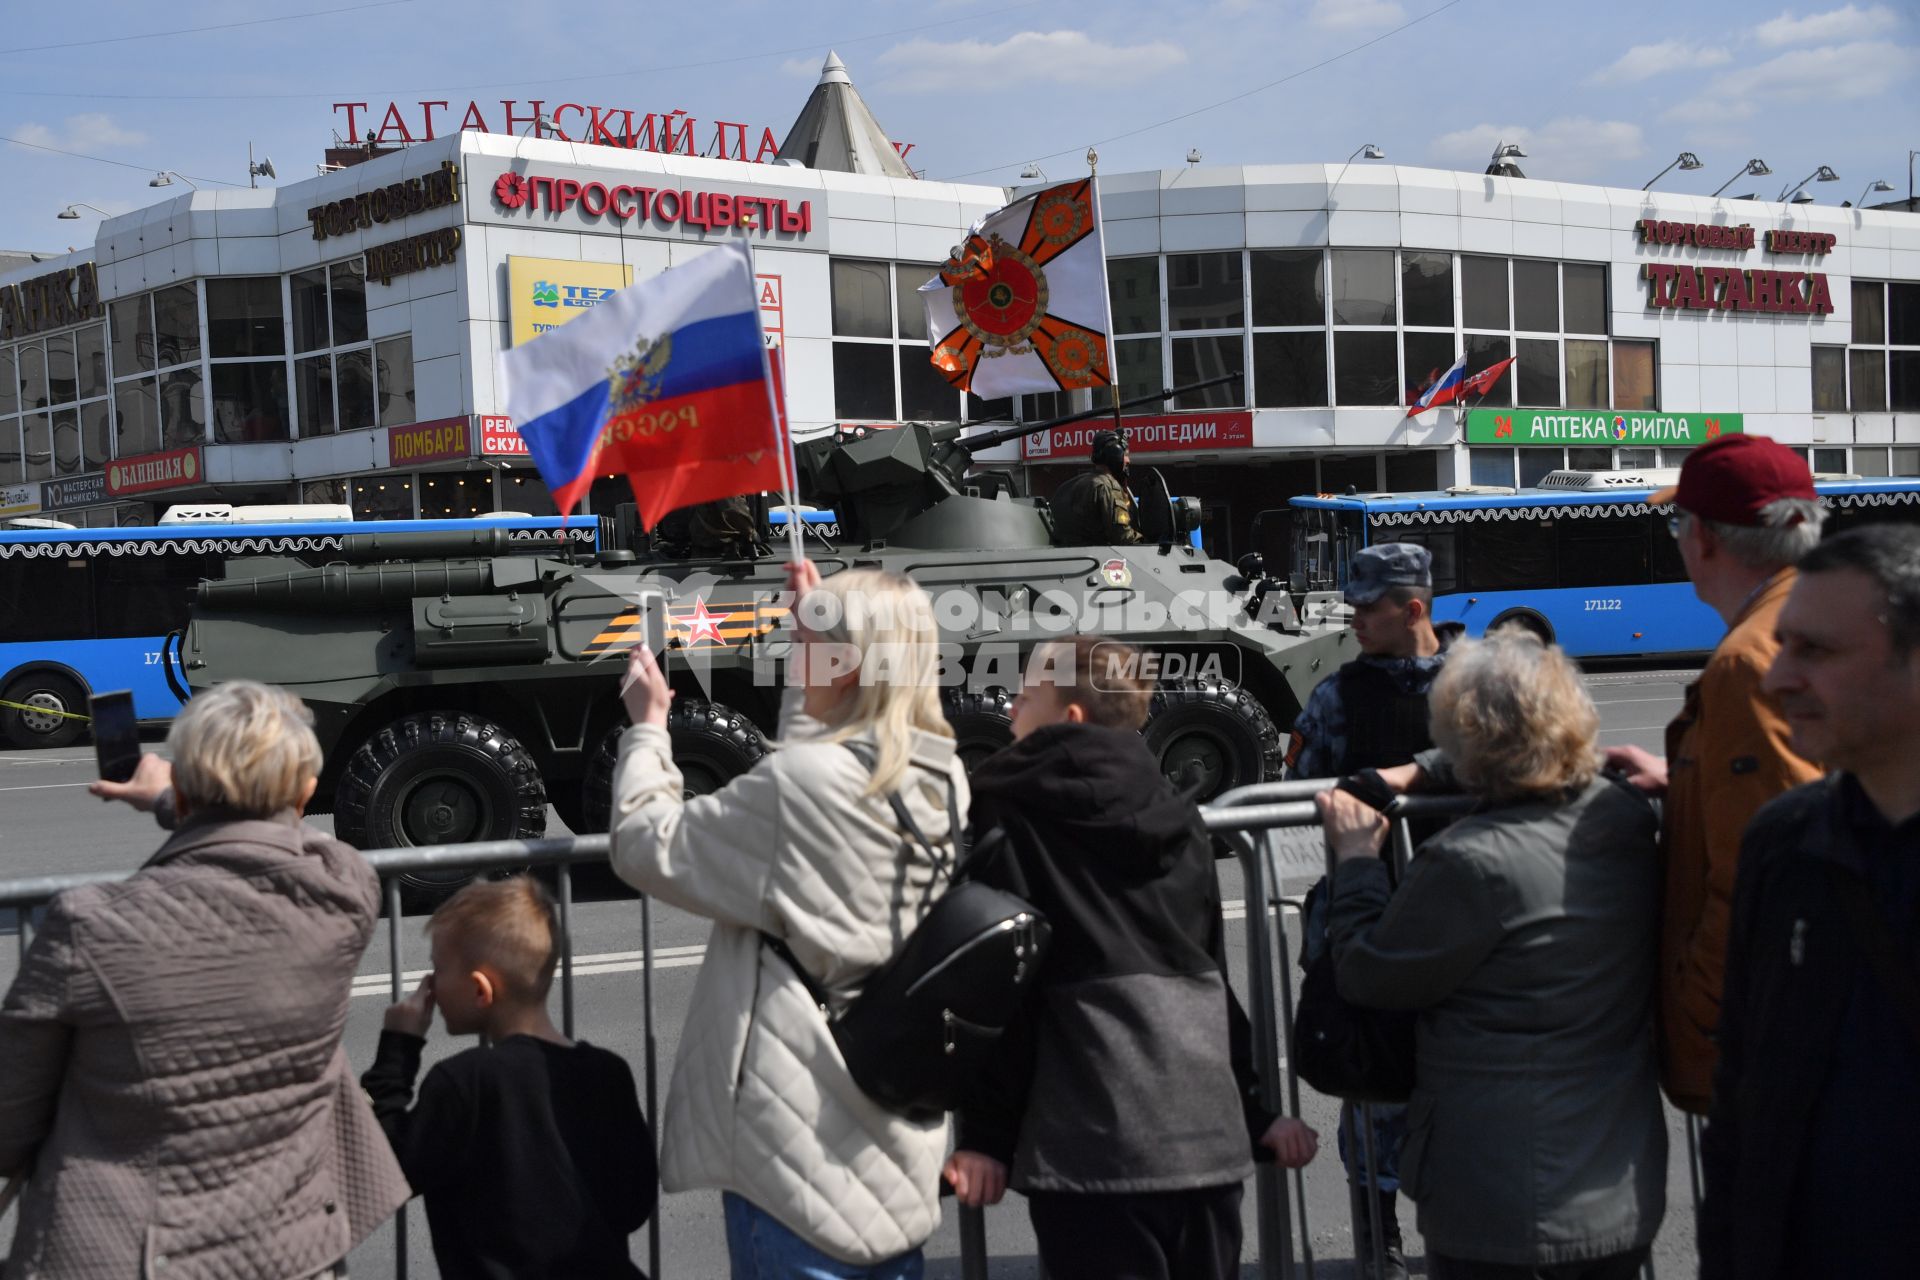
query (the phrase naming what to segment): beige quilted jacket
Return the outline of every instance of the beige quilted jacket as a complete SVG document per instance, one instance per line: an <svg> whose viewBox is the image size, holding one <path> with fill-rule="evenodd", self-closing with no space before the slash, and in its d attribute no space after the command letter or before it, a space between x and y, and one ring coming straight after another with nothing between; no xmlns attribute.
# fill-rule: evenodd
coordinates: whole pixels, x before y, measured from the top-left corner
<svg viewBox="0 0 1920 1280"><path fill-rule="evenodd" d="M670 1082L662 1127L662 1176L665 1189L719 1188L741 1194L829 1255L857 1264L879 1262L921 1245L939 1223L938 1179L947 1144L946 1122L914 1123L881 1108L854 1086L822 1017L788 967L760 944L759 930L785 939L798 959L839 998L854 995L863 977L887 959L918 921L934 874L926 854L903 837L884 798L863 796L869 770L844 746L801 742L811 723L789 715L784 746L716 794L685 801L665 730L640 726L623 734L616 777L613 864L623 880L660 900L715 920ZM904 798L924 834L940 846L950 840L945 781L952 780L963 822L968 803L965 776L950 739L918 734Z"/></svg>
<svg viewBox="0 0 1920 1280"><path fill-rule="evenodd" d="M183 826L138 873L123 882L72 889L55 900L0 1010L0 1175L32 1168L6 1277L211 1279L310 1276L332 1266L408 1198L407 1185L341 1050L352 979L379 912L379 883L364 858L337 840L305 826L290 812L274 820L200 821Z"/></svg>

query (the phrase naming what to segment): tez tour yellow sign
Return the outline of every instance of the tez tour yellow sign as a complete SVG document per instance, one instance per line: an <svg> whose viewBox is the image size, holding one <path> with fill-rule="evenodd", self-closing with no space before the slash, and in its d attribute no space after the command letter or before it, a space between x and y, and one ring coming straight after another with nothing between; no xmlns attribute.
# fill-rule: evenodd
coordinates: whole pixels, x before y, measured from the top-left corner
<svg viewBox="0 0 1920 1280"><path fill-rule="evenodd" d="M632 283L633 273L631 266L515 256L507 258L509 278L509 313L512 330L512 345L518 346L570 320Z"/></svg>

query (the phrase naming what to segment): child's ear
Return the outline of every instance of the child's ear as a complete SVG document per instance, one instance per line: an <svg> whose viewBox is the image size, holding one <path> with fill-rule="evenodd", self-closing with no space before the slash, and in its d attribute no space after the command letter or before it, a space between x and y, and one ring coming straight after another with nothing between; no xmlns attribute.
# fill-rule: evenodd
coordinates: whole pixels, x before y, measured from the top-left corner
<svg viewBox="0 0 1920 1280"><path fill-rule="evenodd" d="M1064 722L1078 724L1087 723L1087 715L1085 707L1077 702L1067 702L1063 709L1062 717Z"/></svg>
<svg viewBox="0 0 1920 1280"><path fill-rule="evenodd" d="M490 1008L497 998L496 986L491 976L483 970L475 970L469 976L474 985L474 993L477 1006L482 1009Z"/></svg>

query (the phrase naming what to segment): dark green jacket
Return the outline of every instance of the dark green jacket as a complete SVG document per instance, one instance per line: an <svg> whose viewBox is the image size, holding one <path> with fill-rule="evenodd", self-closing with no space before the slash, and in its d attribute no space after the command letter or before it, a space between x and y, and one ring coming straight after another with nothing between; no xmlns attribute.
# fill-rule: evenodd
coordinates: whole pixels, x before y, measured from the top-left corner
<svg viewBox="0 0 1920 1280"><path fill-rule="evenodd" d="M1054 520L1054 543L1061 546L1129 545L1143 541L1136 522L1132 497L1119 479L1102 467L1095 466L1069 479L1055 493L1049 504Z"/></svg>

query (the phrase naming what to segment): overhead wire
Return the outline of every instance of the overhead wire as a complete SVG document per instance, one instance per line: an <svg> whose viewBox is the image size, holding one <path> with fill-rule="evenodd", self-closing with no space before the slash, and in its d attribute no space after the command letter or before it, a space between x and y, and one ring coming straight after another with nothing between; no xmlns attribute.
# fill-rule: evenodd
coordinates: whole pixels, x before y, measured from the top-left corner
<svg viewBox="0 0 1920 1280"><path fill-rule="evenodd" d="M935 22L857 35L815 40L804 45L699 61L674 63L567 77L569 83L617 79L666 72L703 69L804 53L817 53L820 49L847 46L964 23L974 22L1031 7L1026 4L1012 4ZM158 94L23 90L0 86L0 97L134 101L296 101L339 97L331 91L242 94ZM533 87L553 84L550 78L492 82L380 91L387 94L415 94L437 92L462 92Z"/></svg>
<svg viewBox="0 0 1920 1280"><path fill-rule="evenodd" d="M0 49L0 56L51 51L124 42L151 40L270 24L415 3L417 0L374 0L372 2L338 8L272 16L163 31L104 37L31 46L17 46Z"/></svg>
<svg viewBox="0 0 1920 1280"><path fill-rule="evenodd" d="M1142 134L1200 115L1265 92L1339 62L1408 30L1460 4L1464 0L1447 0L1435 8L1361 43L1306 67L1295 70L1280 78L1219 100L1143 126L1095 140L1088 145L1095 148ZM949 176L939 180L956 181L1019 165L1078 154L1082 148L1078 146L1036 156L1029 156Z"/></svg>
<svg viewBox="0 0 1920 1280"><path fill-rule="evenodd" d="M96 156L3 135L0 135L1 142L95 162L151 173L162 173L162 167L138 164ZM235 187L241 186L236 182L188 174L175 170L165 170L192 181Z"/></svg>

